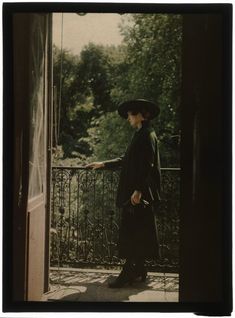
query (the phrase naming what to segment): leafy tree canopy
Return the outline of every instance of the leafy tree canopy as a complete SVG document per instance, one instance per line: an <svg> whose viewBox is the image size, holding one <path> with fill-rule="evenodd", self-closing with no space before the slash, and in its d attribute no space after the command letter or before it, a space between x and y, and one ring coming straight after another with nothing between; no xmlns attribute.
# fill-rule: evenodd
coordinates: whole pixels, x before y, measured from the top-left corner
<svg viewBox="0 0 235 318"><path fill-rule="evenodd" d="M56 126L60 126L59 139L58 143L62 145L63 153L63 158L76 158L78 163L89 160L102 160L114 157L122 154L130 139L133 132L125 121L118 116L116 110L119 103L124 100L135 98L144 98L153 100L159 103L161 111L159 116L153 123L159 137L162 161L162 166L179 166L179 137L180 133L179 118L181 71L181 57L182 23L181 16L170 14L130 14L131 23L121 25L121 32L124 38L122 45L117 47L97 45L91 43L84 48L79 58L66 51L60 51L54 47L54 76L57 93L61 91L61 108L57 102L57 114L60 110L60 122ZM61 73L61 64L63 72Z"/></svg>

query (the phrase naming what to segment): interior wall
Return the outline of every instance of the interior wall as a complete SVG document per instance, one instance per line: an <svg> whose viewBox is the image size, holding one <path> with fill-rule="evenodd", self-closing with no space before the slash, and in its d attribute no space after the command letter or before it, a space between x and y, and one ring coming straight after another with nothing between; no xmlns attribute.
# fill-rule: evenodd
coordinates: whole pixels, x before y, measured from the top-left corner
<svg viewBox="0 0 235 318"><path fill-rule="evenodd" d="M181 199L181 241L180 296L180 302L213 303L224 304L224 293L225 289L229 295L229 286L225 286L223 279L229 269L224 261L225 251L225 221L230 213L229 209L224 209L225 194L229 200L229 193L224 192L225 187L229 187L228 179L225 170L230 168L223 166L225 153L226 138L230 136L225 134L225 117L229 114L230 104L225 95L226 88L224 81L228 76L228 70L225 66L225 56L229 57L224 45L226 36L223 16L219 14L185 14L183 23L182 94L182 138L181 161L182 170ZM229 165L229 155L226 160ZM232 123L228 121L228 127Z"/></svg>

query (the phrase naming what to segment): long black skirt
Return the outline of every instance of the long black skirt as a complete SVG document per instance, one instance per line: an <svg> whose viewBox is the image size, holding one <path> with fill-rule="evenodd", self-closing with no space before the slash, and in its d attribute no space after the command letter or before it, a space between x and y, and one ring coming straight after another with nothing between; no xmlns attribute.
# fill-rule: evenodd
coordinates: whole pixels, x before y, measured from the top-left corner
<svg viewBox="0 0 235 318"><path fill-rule="evenodd" d="M156 218L156 214L153 206L142 207L143 205L134 206L123 208L121 216L121 221L119 235L119 258L135 258L154 259L158 259L160 258L158 234Z"/></svg>

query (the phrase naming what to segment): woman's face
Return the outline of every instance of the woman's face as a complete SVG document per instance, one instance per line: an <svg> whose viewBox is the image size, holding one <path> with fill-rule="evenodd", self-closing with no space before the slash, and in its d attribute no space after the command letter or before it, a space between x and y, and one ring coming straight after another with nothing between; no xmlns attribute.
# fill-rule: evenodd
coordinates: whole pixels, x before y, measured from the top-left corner
<svg viewBox="0 0 235 318"><path fill-rule="evenodd" d="M130 124L133 128L140 128L142 126L142 122L144 119L142 114L140 113L138 113L134 115L130 111L127 113L128 115L127 119Z"/></svg>

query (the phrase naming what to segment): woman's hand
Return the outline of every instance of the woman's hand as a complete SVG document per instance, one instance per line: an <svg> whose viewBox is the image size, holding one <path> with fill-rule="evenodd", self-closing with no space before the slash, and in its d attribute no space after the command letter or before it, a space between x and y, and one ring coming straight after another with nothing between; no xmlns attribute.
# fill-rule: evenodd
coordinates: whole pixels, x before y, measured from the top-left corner
<svg viewBox="0 0 235 318"><path fill-rule="evenodd" d="M136 205L140 203L141 198L142 194L140 191L135 190L132 195L131 197L131 201L132 205Z"/></svg>
<svg viewBox="0 0 235 318"><path fill-rule="evenodd" d="M95 162L88 164L84 167L87 168L97 169L102 168L104 167L104 163L102 162Z"/></svg>

